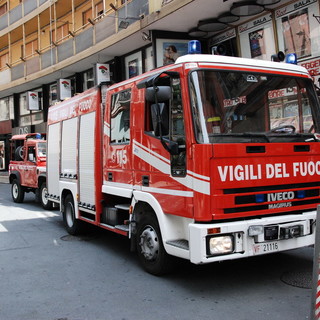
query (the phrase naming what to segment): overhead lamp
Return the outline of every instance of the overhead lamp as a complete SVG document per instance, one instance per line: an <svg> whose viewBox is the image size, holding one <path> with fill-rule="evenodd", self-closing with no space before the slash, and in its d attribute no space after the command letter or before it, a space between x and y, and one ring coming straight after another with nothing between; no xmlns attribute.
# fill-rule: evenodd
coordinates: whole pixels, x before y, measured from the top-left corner
<svg viewBox="0 0 320 320"><path fill-rule="evenodd" d="M233 15L242 16L250 16L258 14L264 11L264 7L262 5L258 4L254 1L243 1L245 2L234 3L231 8L230 11Z"/></svg>
<svg viewBox="0 0 320 320"><path fill-rule="evenodd" d="M199 21L198 25L198 29L202 31L211 32L215 32L223 30L227 28L228 26L224 23L219 22L217 19L205 19L207 20L203 20Z"/></svg>
<svg viewBox="0 0 320 320"><path fill-rule="evenodd" d="M207 35L207 31L203 31L198 29L199 28L193 28L189 30L188 33L189 36L192 37L198 38L203 37Z"/></svg>
<svg viewBox="0 0 320 320"><path fill-rule="evenodd" d="M279 3L282 0L256 0L256 2L257 4L265 6L272 5Z"/></svg>
<svg viewBox="0 0 320 320"><path fill-rule="evenodd" d="M143 32L141 33L142 35L142 39L145 41L151 41L152 37L151 39L151 34L149 30L147 34L147 32Z"/></svg>
<svg viewBox="0 0 320 320"><path fill-rule="evenodd" d="M229 23L233 23L239 20L240 18L239 16L229 13L231 12L228 12L221 14L217 19L219 22L229 24Z"/></svg>
<svg viewBox="0 0 320 320"><path fill-rule="evenodd" d="M119 28L123 29L127 29L128 25L129 27L129 22L125 20L121 20L119 24Z"/></svg>

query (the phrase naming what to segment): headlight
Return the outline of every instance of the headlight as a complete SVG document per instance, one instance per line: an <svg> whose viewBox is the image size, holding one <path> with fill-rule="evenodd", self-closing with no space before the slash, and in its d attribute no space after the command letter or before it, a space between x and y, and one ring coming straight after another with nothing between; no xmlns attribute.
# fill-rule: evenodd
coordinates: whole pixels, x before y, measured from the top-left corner
<svg viewBox="0 0 320 320"><path fill-rule="evenodd" d="M219 235L221 236L209 237L208 240L208 248L207 246L208 255L216 255L225 254L233 252L233 237L230 235Z"/></svg>

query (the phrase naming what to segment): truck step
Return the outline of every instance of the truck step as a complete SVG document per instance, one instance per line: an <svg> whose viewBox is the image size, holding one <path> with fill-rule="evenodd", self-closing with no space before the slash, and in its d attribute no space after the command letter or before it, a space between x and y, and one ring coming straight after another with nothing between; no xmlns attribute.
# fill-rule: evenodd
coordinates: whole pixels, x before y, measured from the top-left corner
<svg viewBox="0 0 320 320"><path fill-rule="evenodd" d="M130 207L130 204L118 204L114 206L115 208L123 210L129 211Z"/></svg>
<svg viewBox="0 0 320 320"><path fill-rule="evenodd" d="M129 226L127 225L115 225L115 228L119 230L129 232Z"/></svg>
<svg viewBox="0 0 320 320"><path fill-rule="evenodd" d="M178 239L178 240L167 241L166 244L176 247L186 250L189 250L189 242L186 240L182 239Z"/></svg>

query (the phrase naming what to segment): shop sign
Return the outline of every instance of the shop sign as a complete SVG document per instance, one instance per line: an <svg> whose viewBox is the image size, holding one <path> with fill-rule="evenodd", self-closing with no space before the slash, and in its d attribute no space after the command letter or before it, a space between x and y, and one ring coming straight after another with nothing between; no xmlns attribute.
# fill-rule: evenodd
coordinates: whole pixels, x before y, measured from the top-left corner
<svg viewBox="0 0 320 320"><path fill-rule="evenodd" d="M27 94L27 109L33 111L35 111L40 110L39 103L39 99L38 92L34 92L28 91Z"/></svg>
<svg viewBox="0 0 320 320"><path fill-rule="evenodd" d="M315 76L319 76L320 74L320 57L317 58L309 61L301 63L300 65L304 67L309 71L310 75L314 77Z"/></svg>
<svg viewBox="0 0 320 320"><path fill-rule="evenodd" d="M239 26L239 33L242 33L254 28L258 26L260 26L271 21L272 21L272 15L270 14L268 14L259 18L248 22L244 24Z"/></svg>
<svg viewBox="0 0 320 320"><path fill-rule="evenodd" d="M310 5L317 2L319 0L302 0L304 1L300 1L290 4L275 11L275 17L278 18L279 18L290 13L294 11Z"/></svg>
<svg viewBox="0 0 320 320"><path fill-rule="evenodd" d="M109 82L110 80L110 69L109 64L103 64L97 63L96 66L96 81L97 85L98 85L103 82Z"/></svg>
<svg viewBox="0 0 320 320"><path fill-rule="evenodd" d="M223 33L218 35L218 36L212 38L212 45L215 45L223 42L232 38L236 37L236 29L234 28L232 29L227 31Z"/></svg>
<svg viewBox="0 0 320 320"><path fill-rule="evenodd" d="M63 100L69 98L71 98L71 80L69 79L59 79L58 82L58 96L59 100Z"/></svg>

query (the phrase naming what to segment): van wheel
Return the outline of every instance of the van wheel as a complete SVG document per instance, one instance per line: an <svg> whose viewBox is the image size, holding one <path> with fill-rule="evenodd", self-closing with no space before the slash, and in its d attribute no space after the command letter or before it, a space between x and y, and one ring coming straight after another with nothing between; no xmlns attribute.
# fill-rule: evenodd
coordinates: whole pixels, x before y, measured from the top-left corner
<svg viewBox="0 0 320 320"><path fill-rule="evenodd" d="M53 209L53 205L52 201L48 200L47 196L48 194L47 185L46 187L46 182L43 182L40 187L40 199L42 207L47 210L51 210Z"/></svg>
<svg viewBox="0 0 320 320"><path fill-rule="evenodd" d="M11 192L13 200L16 203L22 203L24 199L25 192L23 188L19 183L17 179L16 179L12 181Z"/></svg>
<svg viewBox="0 0 320 320"><path fill-rule="evenodd" d="M65 199L64 203L63 218L64 224L66 229L69 234L74 235L80 234L82 230L81 225L81 221L77 220L75 216L75 210L73 196L70 194L68 194Z"/></svg>
<svg viewBox="0 0 320 320"><path fill-rule="evenodd" d="M161 236L161 234L158 222L155 216L151 212L147 212L141 219L138 224L136 242L137 247L137 251L140 262L145 270L150 273L154 275L161 275L167 273L172 270L173 264L173 257L167 254L164 248Z"/></svg>

